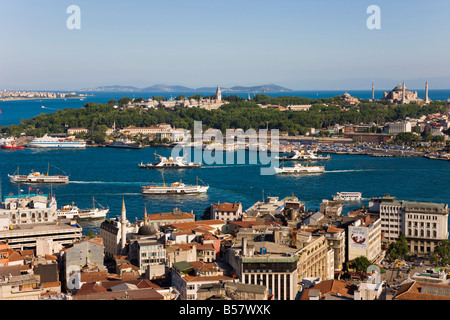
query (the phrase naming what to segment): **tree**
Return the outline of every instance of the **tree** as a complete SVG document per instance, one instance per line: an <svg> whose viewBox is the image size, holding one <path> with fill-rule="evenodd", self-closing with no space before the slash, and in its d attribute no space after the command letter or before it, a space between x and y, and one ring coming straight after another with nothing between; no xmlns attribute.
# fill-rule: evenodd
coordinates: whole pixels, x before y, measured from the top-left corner
<svg viewBox="0 0 450 320"><path fill-rule="evenodd" d="M409 253L410 250L405 236L404 233L400 233L399 239L395 242L391 242L386 252L390 259L394 260L399 259L403 259L407 257Z"/></svg>
<svg viewBox="0 0 450 320"><path fill-rule="evenodd" d="M442 240L436 248L435 246L434 254L431 258L431 262L438 263L442 265L450 264L450 241L448 240Z"/></svg>
<svg viewBox="0 0 450 320"><path fill-rule="evenodd" d="M120 99L119 100L118 102L119 106L123 106L127 104L132 101L132 99L128 97L124 97Z"/></svg>
<svg viewBox="0 0 450 320"><path fill-rule="evenodd" d="M368 260L368 258L364 256L359 256L353 260L353 262L350 267L356 270L356 272L361 273L359 274L366 272L366 271L370 265L371 267L372 263Z"/></svg>
<svg viewBox="0 0 450 320"><path fill-rule="evenodd" d="M92 231L88 231L90 232L87 232L86 237L90 239L94 238L95 237Z"/></svg>

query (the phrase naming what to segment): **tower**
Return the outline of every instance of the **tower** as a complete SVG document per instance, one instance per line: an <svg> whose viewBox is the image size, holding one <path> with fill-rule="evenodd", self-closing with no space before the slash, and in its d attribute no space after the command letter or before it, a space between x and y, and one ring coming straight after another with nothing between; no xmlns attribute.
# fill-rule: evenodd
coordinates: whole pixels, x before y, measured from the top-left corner
<svg viewBox="0 0 450 320"><path fill-rule="evenodd" d="M406 92L405 81L403 81L402 94L402 99L401 101L403 105L406 101Z"/></svg>
<svg viewBox="0 0 450 320"><path fill-rule="evenodd" d="M124 198L123 199L122 203L121 218L121 246L120 251L124 250L126 242L126 221L127 223L126 214L126 210Z"/></svg>
<svg viewBox="0 0 450 320"><path fill-rule="evenodd" d="M372 101L374 101L374 81L372 81Z"/></svg>
<svg viewBox="0 0 450 320"><path fill-rule="evenodd" d="M216 92L216 97L217 101L221 102L222 101L222 97L220 88L218 85Z"/></svg>
<svg viewBox="0 0 450 320"><path fill-rule="evenodd" d="M148 225L148 220L147 220L148 218L146 206L145 205L144 212L144 225Z"/></svg>
<svg viewBox="0 0 450 320"><path fill-rule="evenodd" d="M425 88L425 103L428 104L430 103L428 92L428 81L426 81Z"/></svg>

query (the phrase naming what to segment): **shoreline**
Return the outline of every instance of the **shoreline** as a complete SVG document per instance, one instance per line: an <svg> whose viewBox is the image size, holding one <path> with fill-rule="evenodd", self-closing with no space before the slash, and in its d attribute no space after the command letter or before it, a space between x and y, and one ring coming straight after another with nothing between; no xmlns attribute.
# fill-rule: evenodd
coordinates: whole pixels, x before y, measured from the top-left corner
<svg viewBox="0 0 450 320"><path fill-rule="evenodd" d="M38 100L57 100L74 99L79 99L86 98L83 96L79 96L77 97L57 98L1 98L0 101L6 102L9 101L22 101L27 100L25 101Z"/></svg>

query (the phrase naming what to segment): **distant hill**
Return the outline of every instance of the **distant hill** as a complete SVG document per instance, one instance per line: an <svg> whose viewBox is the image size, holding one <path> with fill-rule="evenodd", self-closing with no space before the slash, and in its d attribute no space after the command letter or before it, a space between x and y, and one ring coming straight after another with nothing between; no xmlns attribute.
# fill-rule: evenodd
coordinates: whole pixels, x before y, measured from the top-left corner
<svg viewBox="0 0 450 320"><path fill-rule="evenodd" d="M151 86L143 88L139 88L132 86L122 86L118 85L108 86L103 86L95 88L81 90L84 91L93 91L116 92L184 92L188 93L209 92L216 92L217 86L209 87L191 88L183 86L173 85L156 84ZM293 90L276 85L272 84L267 85L251 86L250 87L242 86L236 86L229 88L221 87L221 91L224 93L266 93L285 92L289 92L293 91Z"/></svg>
<svg viewBox="0 0 450 320"><path fill-rule="evenodd" d="M87 89L85 90L92 91L98 91L113 92L118 91L122 92L127 91L133 92L141 90L140 89L136 87L130 86L124 86L115 85L111 86L106 86L98 87L94 89Z"/></svg>
<svg viewBox="0 0 450 320"><path fill-rule="evenodd" d="M155 85L140 89L137 91L146 92L192 92L196 90L194 89L182 86L157 84Z"/></svg>

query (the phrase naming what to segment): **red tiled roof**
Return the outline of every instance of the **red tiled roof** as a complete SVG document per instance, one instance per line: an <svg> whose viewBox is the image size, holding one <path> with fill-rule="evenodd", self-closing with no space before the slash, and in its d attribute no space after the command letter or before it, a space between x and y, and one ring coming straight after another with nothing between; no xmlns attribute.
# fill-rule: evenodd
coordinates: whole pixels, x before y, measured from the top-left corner
<svg viewBox="0 0 450 320"><path fill-rule="evenodd" d="M81 272L80 275L80 281L86 283L92 283L106 280L108 275L106 271L104 272Z"/></svg>
<svg viewBox="0 0 450 320"><path fill-rule="evenodd" d="M86 283L84 284L83 284L76 294L77 295L83 295L96 293L103 292L107 292L107 289L101 285L97 283Z"/></svg>
<svg viewBox="0 0 450 320"><path fill-rule="evenodd" d="M348 296L352 296L357 288L356 285L352 285L342 281L336 280L326 280L314 285L314 287L305 290L302 295L301 300L309 300L309 290L315 289L320 291L322 297L327 294L336 294L338 293L342 295Z"/></svg>
<svg viewBox="0 0 450 320"><path fill-rule="evenodd" d="M221 203L217 204L213 204L214 210L221 212L234 212L238 211L240 207L240 203Z"/></svg>
<svg viewBox="0 0 450 320"><path fill-rule="evenodd" d="M422 293L422 287L433 287L437 289L443 289L450 290L450 286L448 285L427 283L413 281L403 285L400 289L395 295L393 299L396 300L450 300L450 296L426 293Z"/></svg>

